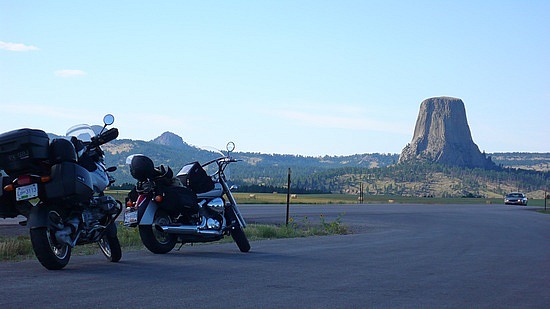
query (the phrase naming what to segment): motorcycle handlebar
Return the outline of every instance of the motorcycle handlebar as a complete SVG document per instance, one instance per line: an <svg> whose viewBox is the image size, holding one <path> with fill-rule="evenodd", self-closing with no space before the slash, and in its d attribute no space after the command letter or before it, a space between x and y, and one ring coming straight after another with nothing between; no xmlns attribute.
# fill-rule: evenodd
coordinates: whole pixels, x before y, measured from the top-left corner
<svg viewBox="0 0 550 309"><path fill-rule="evenodd" d="M240 159L236 159L229 157L219 157L219 158L209 161L201 165L203 167L204 167L211 164L215 162L224 162L228 163L237 162L243 161Z"/></svg>
<svg viewBox="0 0 550 309"><path fill-rule="evenodd" d="M117 128L112 128L97 136L93 138L92 137L92 141L88 146L89 149L92 148L102 145L113 140L117 138L119 133Z"/></svg>

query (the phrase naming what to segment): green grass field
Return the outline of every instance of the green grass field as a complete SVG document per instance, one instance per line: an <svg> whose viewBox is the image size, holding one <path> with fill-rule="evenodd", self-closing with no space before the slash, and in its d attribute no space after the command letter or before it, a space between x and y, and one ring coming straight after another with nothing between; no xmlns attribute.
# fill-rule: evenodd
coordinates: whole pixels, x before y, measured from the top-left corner
<svg viewBox="0 0 550 309"><path fill-rule="evenodd" d="M410 204L503 204L503 198L438 198L416 197L393 196L379 195L365 195L363 202L365 204L405 203ZM358 196L349 194L291 194L290 203L293 204L355 204L359 203ZM239 204L286 204L287 198L287 194L257 193L247 193L237 192L233 194ZM106 191L106 194L112 195L117 199L124 201L128 191L120 190ZM544 206L544 199L530 199L528 206ZM550 200L547 200L548 207L550 208Z"/></svg>

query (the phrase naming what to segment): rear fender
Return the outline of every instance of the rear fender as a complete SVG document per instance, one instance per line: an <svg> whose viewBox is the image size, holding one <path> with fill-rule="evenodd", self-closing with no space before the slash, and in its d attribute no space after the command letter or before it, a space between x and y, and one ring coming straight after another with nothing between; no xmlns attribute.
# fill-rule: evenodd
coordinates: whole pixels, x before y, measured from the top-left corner
<svg viewBox="0 0 550 309"><path fill-rule="evenodd" d="M158 207L157 203L153 201L149 201L148 203L144 203L139 206L140 207L139 212L143 212L143 214L139 223L139 225L152 225L153 223L155 214L158 208ZM146 208L142 211L142 207Z"/></svg>
<svg viewBox="0 0 550 309"><path fill-rule="evenodd" d="M44 204L40 203L38 203L38 204L31 208L30 214L29 214L27 226L31 229L39 228L48 226L48 215L49 209Z"/></svg>

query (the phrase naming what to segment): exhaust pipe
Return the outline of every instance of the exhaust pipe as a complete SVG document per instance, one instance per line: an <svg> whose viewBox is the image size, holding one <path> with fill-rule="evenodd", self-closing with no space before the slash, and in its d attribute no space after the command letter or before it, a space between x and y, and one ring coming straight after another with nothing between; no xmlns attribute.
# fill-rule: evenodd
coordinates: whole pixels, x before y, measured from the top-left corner
<svg viewBox="0 0 550 309"><path fill-rule="evenodd" d="M160 232L168 233L173 234L196 235L222 235L223 231L219 227L219 222L215 220L215 223L212 222L213 219L207 219L203 217L200 225L191 225L169 226L163 225L153 224L154 228Z"/></svg>
<svg viewBox="0 0 550 309"><path fill-rule="evenodd" d="M161 232L173 234L196 235L221 235L223 234L221 230L202 230L197 226L165 226L154 224L154 228Z"/></svg>

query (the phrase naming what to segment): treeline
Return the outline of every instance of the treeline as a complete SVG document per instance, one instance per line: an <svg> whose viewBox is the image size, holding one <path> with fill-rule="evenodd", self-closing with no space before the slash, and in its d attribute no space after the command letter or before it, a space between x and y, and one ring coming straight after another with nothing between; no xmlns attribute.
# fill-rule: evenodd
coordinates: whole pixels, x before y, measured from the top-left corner
<svg viewBox="0 0 550 309"><path fill-rule="evenodd" d="M495 153L491 155L492 160L498 165L511 167L524 166L534 166L538 165L541 166L545 166L547 171L550 164L550 153L528 153L514 152L512 153Z"/></svg>
<svg viewBox="0 0 550 309"><path fill-rule="evenodd" d="M510 168L496 168L492 170L459 168L432 163L408 163L379 168L371 168L351 167L324 169L305 169L298 167L291 168L292 174L292 188L308 191L314 191L340 193L349 193L358 192L361 183L368 194L387 194L421 196L467 197L480 196L480 192L490 191L496 194L505 194L510 187L527 192L550 188L550 173ZM232 178L242 186L256 186L260 188L286 188L286 181L289 169L279 168L278 169L264 170L264 176L254 178L247 174L234 173ZM450 183L445 189L435 189L436 185L444 180L441 179L448 179Z"/></svg>
<svg viewBox="0 0 550 309"><path fill-rule="evenodd" d="M348 168L332 169L307 177L302 177L295 180L296 185L306 188L315 188L335 192L344 192L358 188L358 183L364 183L367 191L378 194L412 195L416 196L423 195L454 196L466 196L479 195L479 191L492 191L498 194L505 194L509 186L527 192L550 188L550 173L508 168L497 168L492 170L460 168L431 163L419 163L417 164L402 164L379 168L366 169L362 168ZM435 192L432 185L443 178L454 180L447 191Z"/></svg>
<svg viewBox="0 0 550 309"><path fill-rule="evenodd" d="M264 185L242 185L237 187L239 192L256 193L287 193L287 187L266 186ZM294 194L324 194L331 193L328 191L318 190L312 189L308 189L297 187L293 187L291 183L291 192Z"/></svg>

